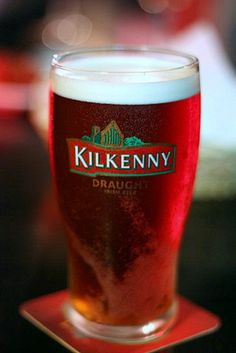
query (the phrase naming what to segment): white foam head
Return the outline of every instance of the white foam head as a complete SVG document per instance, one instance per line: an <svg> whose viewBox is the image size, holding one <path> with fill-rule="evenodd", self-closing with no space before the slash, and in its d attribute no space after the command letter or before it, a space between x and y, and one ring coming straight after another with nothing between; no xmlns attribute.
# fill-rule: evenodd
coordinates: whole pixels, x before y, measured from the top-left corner
<svg viewBox="0 0 236 353"><path fill-rule="evenodd" d="M139 104L152 104L168 102L184 99L190 97L199 92L199 77L196 59L186 55L182 56L171 52L151 52L143 51L123 52L119 51L111 52L96 51L94 52L86 52L74 54L67 54L61 57L56 56L53 61L52 80L52 88L55 93L61 96L75 100L100 103L113 104L126 104L130 105Z"/></svg>

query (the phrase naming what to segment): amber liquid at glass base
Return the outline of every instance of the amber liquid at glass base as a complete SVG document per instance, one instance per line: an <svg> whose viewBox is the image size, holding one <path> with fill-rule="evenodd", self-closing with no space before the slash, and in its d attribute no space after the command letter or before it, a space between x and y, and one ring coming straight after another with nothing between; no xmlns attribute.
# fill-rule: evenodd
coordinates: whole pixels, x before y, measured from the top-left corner
<svg viewBox="0 0 236 353"><path fill-rule="evenodd" d="M184 225L190 205L195 174L198 153L199 135L200 93L185 99L167 103L138 105L102 104L68 99L51 92L51 116L50 145L53 173L58 193L58 199L67 235L69 251L69 285L72 304L77 311L89 320L110 325L141 325L156 319L168 310L174 302L176 289L176 263ZM170 143L176 146L175 171L168 174L136 177L110 176L88 176L70 172L68 148L66 141L69 138L80 138L84 135L90 136L92 125L104 129L111 121L115 121L125 136L138 136L142 141L152 143Z"/></svg>

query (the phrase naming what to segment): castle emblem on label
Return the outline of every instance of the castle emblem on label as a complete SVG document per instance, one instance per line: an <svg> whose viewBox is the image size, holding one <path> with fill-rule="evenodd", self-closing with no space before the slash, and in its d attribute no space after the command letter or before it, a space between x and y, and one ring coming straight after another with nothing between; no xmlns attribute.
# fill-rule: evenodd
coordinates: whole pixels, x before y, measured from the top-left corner
<svg viewBox="0 0 236 353"><path fill-rule="evenodd" d="M83 136L82 139L93 143L100 144L107 147L116 147L133 146L140 145L144 144L140 139L135 136L124 138L124 134L121 131L116 121L112 120L102 131L99 126L93 126L92 128L91 135L89 136Z"/></svg>
<svg viewBox="0 0 236 353"><path fill-rule="evenodd" d="M80 139L71 138L67 139L69 154L70 172L92 176L102 175L109 176L122 176L127 177L148 176L171 173L175 172L176 146L166 143L159 143L155 144L143 142L141 139L135 136L125 137L118 125L113 119L106 127L102 129L97 125L92 126L90 136L85 135Z"/></svg>

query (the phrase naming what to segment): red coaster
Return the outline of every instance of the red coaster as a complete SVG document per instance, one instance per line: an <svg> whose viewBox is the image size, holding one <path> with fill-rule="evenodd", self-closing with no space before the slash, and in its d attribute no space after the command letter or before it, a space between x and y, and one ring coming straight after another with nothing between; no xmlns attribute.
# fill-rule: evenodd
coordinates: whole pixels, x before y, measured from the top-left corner
<svg viewBox="0 0 236 353"><path fill-rule="evenodd" d="M61 344L68 349L75 353L102 353L106 352L115 353L120 353L122 348L122 353L147 353L167 348L196 338L214 332L220 325L220 319L215 315L180 296L178 298L179 308L179 312L176 324L170 332L165 336L162 339L143 344L136 345L130 344L118 344L107 342L92 338L87 337L75 331L71 325L66 321L62 314L61 308L69 293L65 290L27 301L20 306L20 312L23 317Z"/></svg>

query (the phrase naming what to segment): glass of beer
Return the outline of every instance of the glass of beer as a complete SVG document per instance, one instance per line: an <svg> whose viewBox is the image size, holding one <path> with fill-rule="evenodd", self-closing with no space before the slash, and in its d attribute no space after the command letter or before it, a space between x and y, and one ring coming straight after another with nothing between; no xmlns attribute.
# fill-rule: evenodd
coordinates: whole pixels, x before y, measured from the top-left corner
<svg viewBox="0 0 236 353"><path fill-rule="evenodd" d="M181 239L191 200L198 155L200 116L200 92L198 60L193 56L173 51L144 47L118 47L87 49L61 55L55 55L52 62L50 104L50 135L49 139L52 173L56 188L68 246L69 276L69 299L63 308L65 316L75 328L89 336L117 342L134 343L149 341L160 337L170 329L175 321L177 313L176 288L177 264Z"/></svg>

